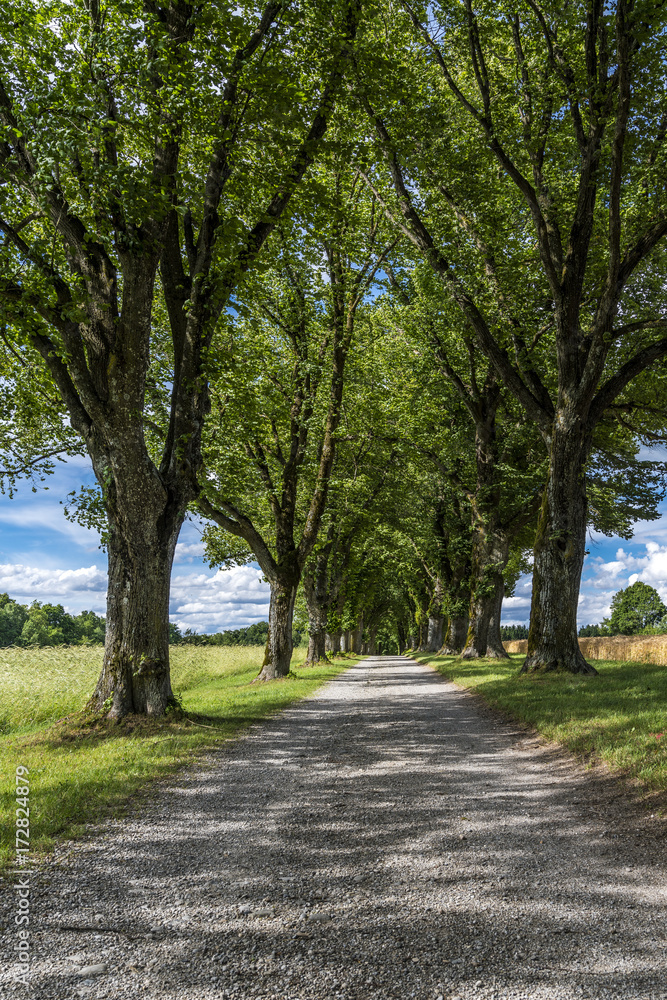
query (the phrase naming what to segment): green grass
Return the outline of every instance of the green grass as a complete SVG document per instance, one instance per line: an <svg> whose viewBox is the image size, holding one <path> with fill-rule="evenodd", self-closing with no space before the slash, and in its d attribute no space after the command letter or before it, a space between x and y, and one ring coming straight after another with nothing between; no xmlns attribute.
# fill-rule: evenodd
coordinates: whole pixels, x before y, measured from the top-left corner
<svg viewBox="0 0 667 1000"><path fill-rule="evenodd" d="M534 728L547 739L558 742L576 754L605 762L615 771L636 780L644 791L664 793L667 789L667 666L634 662L594 661L600 676L581 676L557 674L520 676L518 672L525 657L513 654L510 661L462 660L454 658L418 655L414 658L423 663L428 663L457 684L473 690L489 705Z"/></svg>
<svg viewBox="0 0 667 1000"><path fill-rule="evenodd" d="M156 721L132 715L117 725L83 711L94 686L101 666L102 647L78 647L32 650L0 649L0 772L3 776L0 798L0 869L13 861L16 766L25 765L30 771L30 829L32 858L45 854L57 841L78 836L88 825L111 815L122 815L142 786L185 765L197 752L239 733L243 728L308 695L351 663L341 659L329 665L298 669L306 651L296 650L292 666L295 676L267 683L252 684L262 661L264 647L183 647L172 647L172 687L183 704L184 716L176 713Z"/></svg>

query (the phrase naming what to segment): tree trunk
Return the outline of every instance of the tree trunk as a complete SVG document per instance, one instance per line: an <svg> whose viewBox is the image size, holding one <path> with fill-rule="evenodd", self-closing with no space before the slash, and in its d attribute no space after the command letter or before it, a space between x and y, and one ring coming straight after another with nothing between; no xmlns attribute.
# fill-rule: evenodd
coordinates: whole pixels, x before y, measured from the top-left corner
<svg viewBox="0 0 667 1000"><path fill-rule="evenodd" d="M424 652L434 653L438 651L442 644L442 640L444 623L444 616L442 608L444 595L444 591L442 581L440 577L436 575L433 591L428 610L428 619L426 627L426 636L424 647Z"/></svg>
<svg viewBox="0 0 667 1000"><path fill-rule="evenodd" d="M402 656L403 652L407 646L407 636L405 630L405 625L398 621L396 625L396 630L398 641L398 655Z"/></svg>
<svg viewBox="0 0 667 1000"><path fill-rule="evenodd" d="M355 654L359 655L362 653L363 635L363 615L359 615L357 626L353 631L351 636L352 650Z"/></svg>
<svg viewBox="0 0 667 1000"><path fill-rule="evenodd" d="M426 640L427 634L427 630L424 626L423 620L420 620L418 624L418 632L416 638L416 652L423 652Z"/></svg>
<svg viewBox="0 0 667 1000"><path fill-rule="evenodd" d="M584 658L579 647L577 632L577 613L580 582L585 552L587 509L584 466L588 453L586 432L576 419L559 413L555 422L550 451L550 466L536 534L530 625L527 656L521 673L563 671L572 673L593 674L598 673Z"/></svg>
<svg viewBox="0 0 667 1000"><path fill-rule="evenodd" d="M328 662L326 635L323 630L319 629L314 632L309 632L309 641L306 661L306 665L310 666L322 662Z"/></svg>
<svg viewBox="0 0 667 1000"><path fill-rule="evenodd" d="M442 644L442 640L444 621L444 617L442 614L430 613L428 623L427 639L425 649L426 652L437 652L440 648Z"/></svg>
<svg viewBox="0 0 667 1000"><path fill-rule="evenodd" d="M146 504L139 514L136 504L131 517L119 517L116 503L115 509L107 510L109 529L107 611L105 648L102 670L88 707L99 710L111 699L109 717L119 719L131 713L161 716L173 699L169 668L169 602L170 582L174 551L184 516L171 505L156 508L155 504Z"/></svg>
<svg viewBox="0 0 667 1000"><path fill-rule="evenodd" d="M489 628L493 614L496 609L498 590L504 587L503 572L509 556L509 540L504 532L494 527L478 524L475 532L472 561L473 571L469 629L465 647L460 655L465 659L481 658L487 656Z"/></svg>
<svg viewBox="0 0 667 1000"><path fill-rule="evenodd" d="M454 655L459 656L465 645L468 632L469 622L468 614L461 616L454 616L449 618L447 628L442 646L439 652L442 655Z"/></svg>
<svg viewBox="0 0 667 1000"><path fill-rule="evenodd" d="M399 655L401 655L407 647L407 637L405 627L400 621L397 625L398 647Z"/></svg>
<svg viewBox="0 0 667 1000"><path fill-rule="evenodd" d="M369 632L369 636L368 651L369 655L373 656L377 655L377 626L371 626Z"/></svg>
<svg viewBox="0 0 667 1000"><path fill-rule="evenodd" d="M331 633L327 633L325 637L325 649L327 653L335 655L341 651L342 633L340 629L339 629Z"/></svg>
<svg viewBox="0 0 667 1000"><path fill-rule="evenodd" d="M268 631L264 662L256 680L271 680L287 676L290 670L291 659L293 650L292 627L294 606L298 584L292 578L282 578L269 581L271 587Z"/></svg>
<svg viewBox="0 0 667 1000"><path fill-rule="evenodd" d="M328 662L326 643L326 631L328 616L328 604L321 599L315 576L313 572L305 572L303 576L304 592L308 609L309 627L309 641L306 664L311 665L321 662Z"/></svg>
<svg viewBox="0 0 667 1000"><path fill-rule="evenodd" d="M500 626L501 622L502 604L504 596L504 581L502 575L496 581L494 597L494 608L489 623L487 639L487 649L486 654L488 658L509 659L509 655L504 648L501 637Z"/></svg>

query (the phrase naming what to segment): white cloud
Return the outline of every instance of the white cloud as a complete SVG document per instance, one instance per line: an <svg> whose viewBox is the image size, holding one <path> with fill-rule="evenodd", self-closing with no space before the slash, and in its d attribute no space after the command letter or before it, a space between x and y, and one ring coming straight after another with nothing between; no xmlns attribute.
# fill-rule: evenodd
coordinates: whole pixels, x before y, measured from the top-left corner
<svg viewBox="0 0 667 1000"><path fill-rule="evenodd" d="M95 566L85 567L73 570L57 570L5 563L0 565L0 590L9 592L13 596L30 596L56 593L64 595L80 591L106 592L107 574Z"/></svg>
<svg viewBox="0 0 667 1000"><path fill-rule="evenodd" d="M269 607L269 587L262 579L261 572L251 565L208 573L173 574L169 617L182 628L201 632L212 632L241 627L267 619ZM0 592L6 592L14 599L26 605L37 599L44 603L61 603L69 613L78 613L85 608L100 613L105 613L107 577L104 569L94 566L71 569L57 569L31 566L19 563L0 563Z"/></svg>
<svg viewBox="0 0 667 1000"><path fill-rule="evenodd" d="M191 563L196 560L200 560L204 554L204 546L202 541L189 543L179 542L176 547L174 562L175 564L182 563Z"/></svg>
<svg viewBox="0 0 667 1000"><path fill-rule="evenodd" d="M10 502L0 505L0 522L21 529L32 529L52 531L65 536L72 542L89 550L99 546L99 536L96 532L76 523L70 522L64 515L63 507L52 501L36 501L29 504Z"/></svg>
<svg viewBox="0 0 667 1000"><path fill-rule="evenodd" d="M640 580L655 588L667 604L667 539L665 529L655 533L660 541L654 537L631 547L639 552L644 551L643 555L635 554L622 546L616 550L614 559L606 560L599 556L588 557L584 569L578 607L578 624L598 623L610 615L610 605L614 594ZM518 581L514 597L505 600L503 606L503 623L529 623L531 578L523 577Z"/></svg>
<svg viewBox="0 0 667 1000"><path fill-rule="evenodd" d="M22 564L4 563L0 565L0 592L7 592L11 598L27 605L36 599L44 603L61 603L69 613L76 614L83 610L92 610L99 614L105 613L107 576L105 571L95 566L83 567L75 569L55 569L48 567L35 567Z"/></svg>
<svg viewBox="0 0 667 1000"><path fill-rule="evenodd" d="M189 628L203 633L242 627L268 618L270 588L255 565L214 571L202 569L195 572L176 571L172 577L170 616L182 629ZM639 545L633 544L618 548L612 560L593 555L587 558L578 609L579 624L599 622L610 614L610 603L615 593L638 579L655 587L667 603L667 541L651 539ZM69 612L77 613L85 608L104 614L106 599L106 573L104 568L92 565L65 569L48 565L46 558L38 566L30 565L25 558L21 561L0 563L0 591L25 604L37 599L43 602L62 603ZM503 623L529 623L532 581L529 574L518 580L513 597L505 599L503 607ZM200 541L188 541L179 546L186 560L197 561Z"/></svg>
<svg viewBox="0 0 667 1000"><path fill-rule="evenodd" d="M170 616L183 628L209 632L241 627L267 619L269 607L269 585L263 581L261 572L252 565L216 571L213 575L195 573L172 576Z"/></svg>
<svg viewBox="0 0 667 1000"><path fill-rule="evenodd" d="M595 567L594 576L587 581L599 589L608 588L611 582L616 589L610 591L611 597L617 590L628 586L640 580L656 588L663 599L667 598L667 546L653 539L644 543L645 556L636 556L622 548L617 549L615 561L605 562L601 559L593 560Z"/></svg>

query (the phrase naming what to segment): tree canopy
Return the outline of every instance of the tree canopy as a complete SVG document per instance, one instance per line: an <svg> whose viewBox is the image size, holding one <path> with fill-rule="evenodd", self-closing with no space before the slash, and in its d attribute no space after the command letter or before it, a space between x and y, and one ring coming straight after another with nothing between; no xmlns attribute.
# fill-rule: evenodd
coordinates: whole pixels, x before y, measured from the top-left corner
<svg viewBox="0 0 667 1000"><path fill-rule="evenodd" d="M506 3L337 0L230 5L133 0L105 7L95 0L15 2L12 21L0 26L0 487L12 494L22 478L38 484L64 454L87 453L98 483L69 501L69 515L102 526L109 559L105 659L91 707L159 714L172 702L169 668L169 585L175 546L187 511L207 518L208 556L217 566L257 559L272 591L263 679L289 670L294 609L302 583L316 659L339 647L423 645L478 656L503 656L500 610L532 548L533 595L526 671L592 672L577 643L577 609L587 527L629 538L637 519L653 519L665 491L665 467L639 454L666 435L667 103L664 10L638 0Z"/></svg>

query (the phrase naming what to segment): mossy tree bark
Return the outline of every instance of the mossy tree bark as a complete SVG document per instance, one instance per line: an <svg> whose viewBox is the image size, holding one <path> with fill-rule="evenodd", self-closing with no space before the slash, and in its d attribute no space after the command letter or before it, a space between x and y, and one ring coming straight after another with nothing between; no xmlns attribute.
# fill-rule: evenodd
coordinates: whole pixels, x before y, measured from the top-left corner
<svg viewBox="0 0 667 1000"><path fill-rule="evenodd" d="M399 620L397 624L398 648L399 656L406 650L409 639L405 626L403 622Z"/></svg>
<svg viewBox="0 0 667 1000"><path fill-rule="evenodd" d="M464 659L480 658L488 655L506 657L507 653L488 649L492 618L498 617L505 587L503 573L509 557L509 540L506 533L500 529L485 525L478 525L473 544L473 581L471 598L469 628L465 646L461 654Z"/></svg>
<svg viewBox="0 0 667 1000"><path fill-rule="evenodd" d="M325 653L334 655L342 651L342 639L343 633L340 628L335 628L330 633L326 633L325 640Z"/></svg>
<svg viewBox="0 0 667 1000"><path fill-rule="evenodd" d="M544 493L535 543L535 563L527 655L522 668L522 673L562 671L573 673L596 674L595 668L584 659L579 647L577 629L577 613L580 582L585 552L587 509L584 468L590 446L590 432L575 413L561 413L561 418L555 426L551 447L550 474Z"/></svg>
<svg viewBox="0 0 667 1000"><path fill-rule="evenodd" d="M504 594L504 578L497 581L494 599L495 606L489 624L487 640L487 657L494 658L505 659L510 658L503 645L500 628L501 624L502 605Z"/></svg>
<svg viewBox="0 0 667 1000"><path fill-rule="evenodd" d="M345 602L344 584L352 552L352 542L358 526L354 524L342 530L334 513L331 518L324 541L307 564L303 574L304 590L309 618L309 644L306 663L310 665L329 659L328 653L341 652L341 616ZM330 623L338 625L329 635L326 631Z"/></svg>
<svg viewBox="0 0 667 1000"><path fill-rule="evenodd" d="M430 604L429 609L425 647L425 652L437 652L442 645L444 622L445 618L442 609L443 602L445 595L442 581L439 575L434 580L433 591Z"/></svg>
<svg viewBox="0 0 667 1000"><path fill-rule="evenodd" d="M363 613L358 616L356 627L351 631L351 651L359 656L362 652L364 624Z"/></svg>
<svg viewBox="0 0 667 1000"><path fill-rule="evenodd" d="M443 633L445 618L443 614L435 614L433 613L429 615L426 647L426 652L436 652L441 648L443 639Z"/></svg>
<svg viewBox="0 0 667 1000"><path fill-rule="evenodd" d="M184 513L184 507L169 502L155 482L150 504L147 491L141 493L147 504L131 518L118 516L117 508L108 513L108 577L106 638L102 670L89 706L98 711L110 701L109 717L118 719L130 713L161 715L173 700L169 667L169 604L170 582L174 552Z"/></svg>
<svg viewBox="0 0 667 1000"><path fill-rule="evenodd" d="M289 674L293 650L293 638L292 631L294 607L298 585L296 574L284 574L270 582L271 591L270 595L269 626L264 661L257 679L263 681L273 680L285 677Z"/></svg>
<svg viewBox="0 0 667 1000"><path fill-rule="evenodd" d="M465 646L468 633L469 619L467 614L463 615L449 617L442 645L439 651L440 655L459 655Z"/></svg>
<svg viewBox="0 0 667 1000"><path fill-rule="evenodd" d="M330 599L330 594L326 586L326 566L322 566L323 559L317 559L314 567L305 571L303 575L304 591L308 610L309 628L309 642L306 660L306 665L311 665L328 660L327 641L327 627Z"/></svg>

